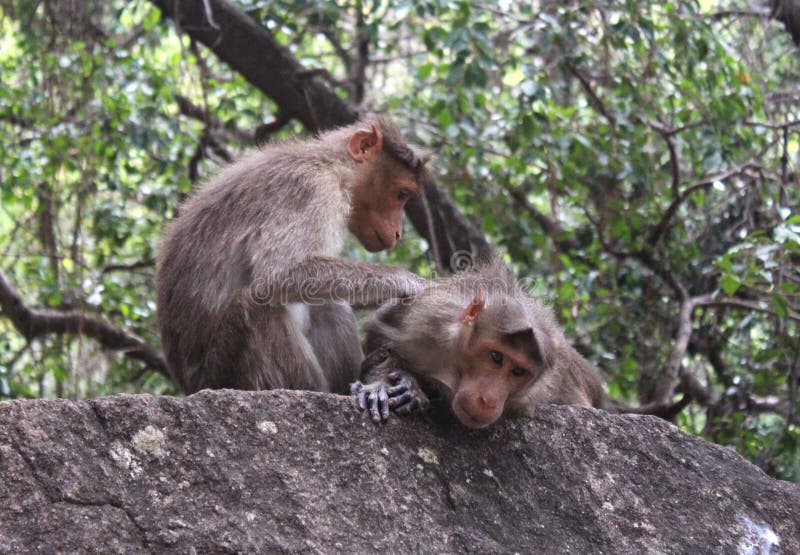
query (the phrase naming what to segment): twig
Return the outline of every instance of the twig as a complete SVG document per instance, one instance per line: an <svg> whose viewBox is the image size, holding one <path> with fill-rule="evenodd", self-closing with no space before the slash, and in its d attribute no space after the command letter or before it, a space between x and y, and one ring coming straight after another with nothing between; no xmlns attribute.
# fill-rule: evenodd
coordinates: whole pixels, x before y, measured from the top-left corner
<svg viewBox="0 0 800 555"><path fill-rule="evenodd" d="M253 136L248 132L241 129L232 122L225 123L211 116L207 115L206 111L192 102L186 97L174 92L173 97L177 102L180 113L186 116L199 121L210 123L214 131L219 131L223 133L228 133L234 138L240 142L246 144L250 144L253 140Z"/></svg>
<svg viewBox="0 0 800 555"><path fill-rule="evenodd" d="M699 297L696 302L696 306L724 306L747 309L748 310L769 314L774 316L778 316L775 311L756 302L743 299L735 298L714 299L708 294L707 296ZM788 311L786 317L795 321L800 321L800 314L796 313L792 311Z"/></svg>
<svg viewBox="0 0 800 555"><path fill-rule="evenodd" d="M155 348L136 335L122 330L98 317L77 311L59 311L48 309L32 309L25 305L21 297L9 282L4 273L0 272L0 306L17 331L30 341L34 338L48 334L78 334L92 338L105 348L122 352L127 357L142 361L152 369L167 375L167 367L162 354Z"/></svg>
<svg viewBox="0 0 800 555"><path fill-rule="evenodd" d="M151 267L155 265L155 260L152 258L148 258L129 264L113 264L105 266L102 271L103 275L118 271L131 271L143 268Z"/></svg>
<svg viewBox="0 0 800 555"><path fill-rule="evenodd" d="M763 122L748 120L744 122L745 125L753 127L762 127L770 129L787 129L796 127L800 126L800 119L796 120L793 120L782 123L774 122L767 121Z"/></svg>
<svg viewBox="0 0 800 555"><path fill-rule="evenodd" d="M526 197L523 191L518 190L504 182L503 187L511 197L520 207L524 208L537 223L542 230L553 242L556 248L559 252L566 253L573 251L579 248L578 242L574 237L564 238L560 236L562 230L559 222L551 218L536 208Z"/></svg>
<svg viewBox="0 0 800 555"><path fill-rule="evenodd" d="M589 98L590 104L613 126L617 124L615 118L607 109L605 104L599 96L594 90L592 86L582 73L572 64L566 61L565 66L570 73L577 78L585 92Z"/></svg>
<svg viewBox="0 0 800 555"><path fill-rule="evenodd" d="M688 199L695 191L709 187L718 181L723 181L732 177L743 173L749 169L761 168L760 164L752 160L740 166L717 174L695 183L689 186L685 189L676 197L672 201L665 211L661 218L649 235L647 241L652 247L657 244L668 228L673 217L682 203Z"/></svg>
<svg viewBox="0 0 800 555"><path fill-rule="evenodd" d="M680 169L679 160L674 138L676 131L660 122L644 119L646 124L659 133L665 141L668 147L670 162L670 171L672 178L671 190L673 199L677 199L680 195L679 189L680 183Z"/></svg>
<svg viewBox="0 0 800 555"><path fill-rule="evenodd" d="M279 110L275 117L275 119L271 122L259 125L254 132L254 142L258 145L262 144L272 135L287 125L291 120L290 116Z"/></svg>
<svg viewBox="0 0 800 555"><path fill-rule="evenodd" d="M714 20L719 20L731 17L753 17L763 19L769 18L772 15L769 10L759 10L733 9L728 10L722 10L706 16L707 17Z"/></svg>

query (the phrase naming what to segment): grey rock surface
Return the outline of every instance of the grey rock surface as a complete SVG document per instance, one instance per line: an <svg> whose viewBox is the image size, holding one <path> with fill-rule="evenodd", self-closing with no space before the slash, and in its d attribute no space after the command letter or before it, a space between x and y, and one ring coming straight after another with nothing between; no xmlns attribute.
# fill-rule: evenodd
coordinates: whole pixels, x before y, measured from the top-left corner
<svg viewBox="0 0 800 555"><path fill-rule="evenodd" d="M541 406L533 418L508 420L485 431L468 431L443 413L421 418L397 418L377 427L345 397L305 392L205 392L188 397L117 396L82 402L50 401L7 402L0 404L0 553L113 552L372 552L693 553L800 553L800 486L771 479L730 450L681 433L675 427L652 417L611 415L588 408Z"/></svg>

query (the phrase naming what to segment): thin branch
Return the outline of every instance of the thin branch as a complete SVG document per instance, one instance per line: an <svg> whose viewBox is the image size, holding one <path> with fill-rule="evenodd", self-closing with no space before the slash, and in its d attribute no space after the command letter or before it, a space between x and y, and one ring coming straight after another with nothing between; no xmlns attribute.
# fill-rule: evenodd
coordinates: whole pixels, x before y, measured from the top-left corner
<svg viewBox="0 0 800 555"><path fill-rule="evenodd" d="M709 296L705 296L697 299L696 306L706 306L710 307L719 306L723 306L741 308L757 312L765 313L774 316L779 316L776 312L766 306L762 306L760 303L743 299L735 298L714 299ZM800 314L789 310L786 316L789 319L800 322Z"/></svg>
<svg viewBox="0 0 800 555"><path fill-rule="evenodd" d="M683 300L687 298L688 294L686 289L670 270L664 267L654 256L650 250L643 250L631 251L619 249L610 243L606 238L600 223L596 219L592 217L588 210L584 210L585 215L595 229L598 238L604 251L618 258L632 258L640 262L667 285L671 288L679 300Z"/></svg>
<svg viewBox="0 0 800 555"><path fill-rule="evenodd" d="M205 123L209 123L215 132L229 133L238 141L245 144L249 144L253 142L253 135L250 133L239 128L235 123L229 122L225 123L209 115L202 107L198 106L186 97L174 92L173 97L177 102L180 113L191 118Z"/></svg>
<svg viewBox="0 0 800 555"><path fill-rule="evenodd" d="M580 245L574 237L565 238L561 237L562 230L559 222L551 218L542 212L528 200L524 192L509 185L504 182L503 187L511 197L520 207L524 208L537 223L545 234L552 240L556 248L559 252L566 253L578 249Z"/></svg>
<svg viewBox="0 0 800 555"><path fill-rule="evenodd" d="M800 119L796 120L793 120L781 123L777 122L764 121L764 122L748 120L744 122L745 125L753 127L761 127L778 130L783 129L788 129L800 126Z"/></svg>
<svg viewBox="0 0 800 555"><path fill-rule="evenodd" d="M761 19L765 19L771 17L772 13L768 10L758 10L754 9L750 10L744 9L731 9L729 10L721 10L707 16L711 19L716 20L720 20L731 17L752 17Z"/></svg>
<svg viewBox="0 0 800 555"><path fill-rule="evenodd" d="M106 349L120 351L126 356L143 362L152 369L167 375L167 367L162 354L155 348L136 335L122 330L98 317L77 311L59 311L48 309L33 309L25 305L21 297L9 282L4 273L0 272L0 307L17 331L29 340L48 334L74 334L87 336L95 340Z"/></svg>
<svg viewBox="0 0 800 555"><path fill-rule="evenodd" d="M747 412L757 413L774 413L783 417L789 422L796 425L800 425L800 415L793 412L792 407L787 400L781 400L775 397L764 397L752 395L748 395L745 399Z"/></svg>
<svg viewBox="0 0 800 555"><path fill-rule="evenodd" d="M615 117L606 108L605 104L599 96L594 90L591 84L579 70L572 64L568 62L565 65L568 71L577 78L583 89L589 98L589 101L593 108L597 111L612 125L616 125Z"/></svg>
<svg viewBox="0 0 800 555"><path fill-rule="evenodd" d="M256 145L260 145L267 141L269 137L287 125L291 120L287 115L280 111L279 110L273 121L259 125L254 132L254 140Z"/></svg>
<svg viewBox="0 0 800 555"><path fill-rule="evenodd" d="M178 105L180 113L189 117L205 122L206 120L206 112L200 107L191 102L188 98L174 92L173 97L176 101Z"/></svg>
<svg viewBox="0 0 800 555"><path fill-rule="evenodd" d="M681 373L681 362L687 350L692 331L692 314L697 307L720 306L732 306L760 312L764 312L775 315L774 311L753 302L741 299L714 299L711 293L690 298L684 298L681 303L678 319L678 331L673 348L665 364L654 391L654 402L661 403L666 403L670 402L674 387ZM788 317L800 322L800 315L793 313L789 313Z"/></svg>
<svg viewBox="0 0 800 555"><path fill-rule="evenodd" d="M328 28L317 27L317 30L328 40L337 56L339 57L345 67L350 67L352 61L349 52L344 48L336 35Z"/></svg>
<svg viewBox="0 0 800 555"><path fill-rule="evenodd" d="M643 251L634 251L629 255L641 262L670 287L675 293L678 299L682 301L688 297L687 289L683 285L670 270L666 268L653 256L652 251L645 250Z"/></svg>
<svg viewBox="0 0 800 555"><path fill-rule="evenodd" d="M740 166L717 174L695 183L689 186L685 189L676 197L672 201L665 211L661 218L651 232L647 241L652 246L656 245L669 227L672 219L683 202L685 202L695 191L711 187L715 182L722 181L743 173L750 169L760 169L761 165L755 161L751 160Z"/></svg>
<svg viewBox="0 0 800 555"><path fill-rule="evenodd" d="M155 259L151 258L147 258L136 262L128 264L113 264L105 266L102 271L103 275L119 271L132 271L144 268L153 267L155 264Z"/></svg>
<svg viewBox="0 0 800 555"><path fill-rule="evenodd" d="M213 15L213 11L211 6L209 0L203 0L203 5L206 19L211 27L217 30L220 30L220 27L215 20Z"/></svg>
<svg viewBox="0 0 800 555"><path fill-rule="evenodd" d="M680 168L678 155L674 137L676 133L675 130L660 122L644 119L645 123L661 135L667 145L670 161L670 171L672 178L671 190L673 199L678 198L680 194L679 190L680 182Z"/></svg>

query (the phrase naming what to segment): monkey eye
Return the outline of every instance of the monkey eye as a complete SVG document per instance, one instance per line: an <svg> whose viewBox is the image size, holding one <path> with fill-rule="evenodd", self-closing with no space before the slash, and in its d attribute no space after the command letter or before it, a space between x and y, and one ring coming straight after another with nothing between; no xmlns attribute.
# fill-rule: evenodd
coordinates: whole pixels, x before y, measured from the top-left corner
<svg viewBox="0 0 800 555"><path fill-rule="evenodd" d="M518 377L522 377L526 375L528 371L524 368L520 367L514 367L511 372L514 376Z"/></svg>
<svg viewBox="0 0 800 555"><path fill-rule="evenodd" d="M397 194L397 199L400 201L404 201L409 199L412 197L412 193L409 191L404 189L404 190L399 191Z"/></svg>
<svg viewBox="0 0 800 555"><path fill-rule="evenodd" d="M493 350L491 351L490 352L490 357L494 363L498 364L498 365L502 364L503 360L503 354L498 351L494 350Z"/></svg>

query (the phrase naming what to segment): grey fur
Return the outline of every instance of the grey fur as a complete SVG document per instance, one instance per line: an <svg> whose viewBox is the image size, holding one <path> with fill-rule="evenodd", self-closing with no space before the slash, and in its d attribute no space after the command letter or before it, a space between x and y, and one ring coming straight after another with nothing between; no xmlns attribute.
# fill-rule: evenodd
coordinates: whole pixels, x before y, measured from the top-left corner
<svg viewBox="0 0 800 555"><path fill-rule="evenodd" d="M158 320L169 370L176 384L187 394L203 388L229 388L252 389L285 388L345 392L347 383L355 379L362 356L350 307L330 300L344 300L353 305L373 306L395 296L411 295L421 287L422 279L398 268L338 259L348 228L352 190L359 166L347 153L347 143L355 131L369 127L372 121L364 121L307 141L268 146L248 154L225 169L181 207L179 216L167 226L159 253L157 280ZM399 151L414 172L424 163L415 158L392 123L386 117L375 120L393 154ZM287 302L309 302L308 311L287 309Z"/></svg>

